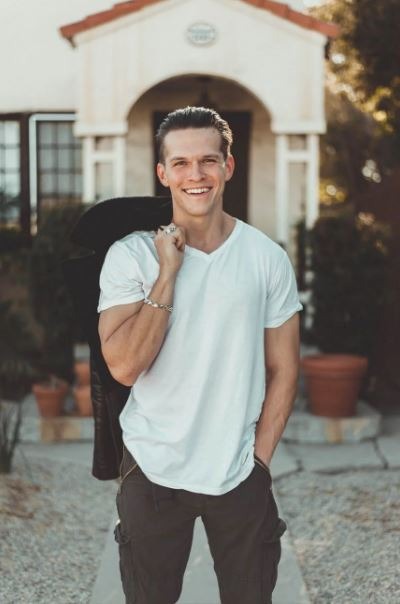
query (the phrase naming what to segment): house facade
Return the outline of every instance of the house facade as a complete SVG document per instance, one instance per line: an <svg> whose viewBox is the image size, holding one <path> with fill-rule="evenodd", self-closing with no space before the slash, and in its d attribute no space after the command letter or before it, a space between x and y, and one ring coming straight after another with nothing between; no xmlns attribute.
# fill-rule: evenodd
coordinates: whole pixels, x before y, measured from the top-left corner
<svg viewBox="0 0 400 604"><path fill-rule="evenodd" d="M154 134L167 111L190 104L214 107L230 122L234 135L233 153L237 164L236 174L227 187L224 203L228 212L252 224L293 251L293 225L304 216L310 227L318 214L319 135L325 131L324 98L324 58L329 37L336 35L335 26L318 21L306 14L300 0L294 0L288 5L270 0L133 0L112 6L106 1L71 1L65 8L43 0L32 2L38 10L26 32L28 55L21 52L4 70L9 81L0 97L0 191L7 204L3 221L19 220L23 228L34 228L43 206L64 199L81 199L89 203L113 196L162 194L166 192L156 180ZM34 35L33 52L29 57L30 37ZM40 14L47 3L50 14Z"/></svg>

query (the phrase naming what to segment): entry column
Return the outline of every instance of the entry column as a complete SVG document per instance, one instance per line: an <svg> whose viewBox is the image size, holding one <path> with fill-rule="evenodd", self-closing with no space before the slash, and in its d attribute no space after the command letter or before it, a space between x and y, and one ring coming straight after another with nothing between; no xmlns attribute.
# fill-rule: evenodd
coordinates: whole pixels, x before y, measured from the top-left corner
<svg viewBox="0 0 400 604"><path fill-rule="evenodd" d="M99 135L83 136L83 201L87 203L91 203L101 199L112 197L117 197L125 195L126 138L124 135L105 136Z"/></svg>
<svg viewBox="0 0 400 604"><path fill-rule="evenodd" d="M291 215L289 195L290 164L299 163L305 166L304 186L305 192L305 216L307 228L311 228L318 216L319 210L319 156L318 135L313 133L304 134L305 146L301 149L290 149L290 136L299 137L298 133L294 134L280 133L276 135L276 239L287 247L290 242L290 233L291 221L295 218Z"/></svg>

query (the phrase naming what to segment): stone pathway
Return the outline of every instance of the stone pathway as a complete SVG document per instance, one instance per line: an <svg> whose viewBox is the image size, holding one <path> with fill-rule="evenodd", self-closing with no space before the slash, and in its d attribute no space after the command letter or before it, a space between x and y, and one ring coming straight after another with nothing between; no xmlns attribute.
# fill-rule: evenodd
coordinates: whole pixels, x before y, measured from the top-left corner
<svg viewBox="0 0 400 604"><path fill-rule="evenodd" d="M400 416L383 418L381 435L374 439L358 443L334 444L295 444L282 441L278 446L272 461L271 470L274 480L302 470L326 473L336 473L354 469L374 468L381 469L400 467ZM219 604L217 582L203 526L199 518L195 526L195 534L191 553L184 578L184 585L179 604ZM113 530L117 514L113 514L90 604L123 604L124 600L120 582L117 547L113 537ZM283 549L279 572L278 584L274 592L273 604L311 604L291 543L289 529L282 538ZM56 444L24 443L23 448L25 454L72 461L91 466L92 443L62 443Z"/></svg>
<svg viewBox="0 0 400 604"><path fill-rule="evenodd" d="M213 568L213 562L209 551L206 534L201 519L196 519L193 544L184 578L183 589L177 604L219 604L219 600L217 580ZM113 533L116 517L113 517L107 537L102 559L91 599L90 604L124 604L124 599L120 579L116 546ZM309 604L309 600L304 582L294 553L292 549L289 536L286 532L282 539L282 557L279 567L279 578L274 594L273 604Z"/></svg>
<svg viewBox="0 0 400 604"><path fill-rule="evenodd" d="M351 444L329 445L297 445L281 442L278 446L271 464L271 471L275 480L303 469L318 472L339 472L351 469L400 467L400 422L395 418L385 418L383 426L384 435L374 440ZM217 581L215 575L205 533L200 518L196 522L193 545L185 575L183 590L178 604L219 604ZM290 532L287 530L282 540L282 558L279 568L279 576L272 604L309 604L310 600L290 541ZM90 604L122 604L124 600L120 584L117 554L112 531L115 521L114 517L106 543L102 561Z"/></svg>
<svg viewBox="0 0 400 604"><path fill-rule="evenodd" d="M196 521L192 548L184 578L183 589L178 604L219 604L219 595L217 581L205 531L200 517ZM118 564L117 546L114 540L113 532L116 519L114 514L111 523L103 555L90 604L123 604L124 598L121 586ZM289 531L286 531L282 539L282 556L279 568L278 582L274 592L273 604L310 604L305 585L294 553L291 545ZM279 444L270 467L274 478L298 471L298 464L288 452L284 444ZM274 493L279 508L279 500Z"/></svg>

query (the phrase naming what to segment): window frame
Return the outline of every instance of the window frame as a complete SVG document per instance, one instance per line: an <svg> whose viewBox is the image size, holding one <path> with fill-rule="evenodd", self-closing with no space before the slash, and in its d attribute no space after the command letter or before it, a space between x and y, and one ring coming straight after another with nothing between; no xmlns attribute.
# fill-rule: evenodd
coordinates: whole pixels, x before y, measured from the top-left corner
<svg viewBox="0 0 400 604"><path fill-rule="evenodd" d="M20 195L19 218L18 222L22 233L28 238L30 237L31 227L30 204L29 164L29 147L28 143L29 135L29 114L18 112L8 112L6 113L0 113L0 122L6 122L10 121L19 123L19 187Z"/></svg>
<svg viewBox="0 0 400 604"><path fill-rule="evenodd" d="M30 155L31 159L30 164L30 179L31 201L31 209L32 223L37 226L40 222L40 207L42 197L40 187L40 163L39 152L41 148L39 142L39 124L45 122L59 124L63 122L74 124L76 120L76 116L75 112L49 113L38 113L30 116L29 125L29 139ZM83 179L82 164L80 171ZM71 196L69 193L64 196L67 198ZM56 143L54 149L58 148ZM75 169L72 169L73 173L75 173Z"/></svg>

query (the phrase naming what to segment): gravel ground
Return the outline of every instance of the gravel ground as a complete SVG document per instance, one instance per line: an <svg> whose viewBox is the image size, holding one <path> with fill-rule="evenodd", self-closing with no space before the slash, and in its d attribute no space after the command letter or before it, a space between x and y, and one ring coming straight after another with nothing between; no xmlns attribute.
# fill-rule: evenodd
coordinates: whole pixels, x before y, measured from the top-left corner
<svg viewBox="0 0 400 604"><path fill-rule="evenodd" d="M72 463L30 458L28 467L16 457L14 472L8 476L0 475L0 604L88 604L95 579L111 517L117 485L114 481L100 482L92 477L89 468ZM281 515L288 523L292 542L313 604L400 604L400 471L375 470L328 474L302 472L275 480L274 485L281 507Z"/></svg>
<svg viewBox="0 0 400 604"><path fill-rule="evenodd" d="M294 548L307 586L312 604L398 604L400 600L400 471L388 470L354 471L332 475L303 472L276 480L275 487L281 506L281 516L287 521Z"/></svg>
<svg viewBox="0 0 400 604"><path fill-rule="evenodd" d="M89 602L111 517L117 485L114 481L100 482L92 477L89 468L66 462L30 459L28 466L16 458L12 475L0 475L0 604L72 604Z"/></svg>

